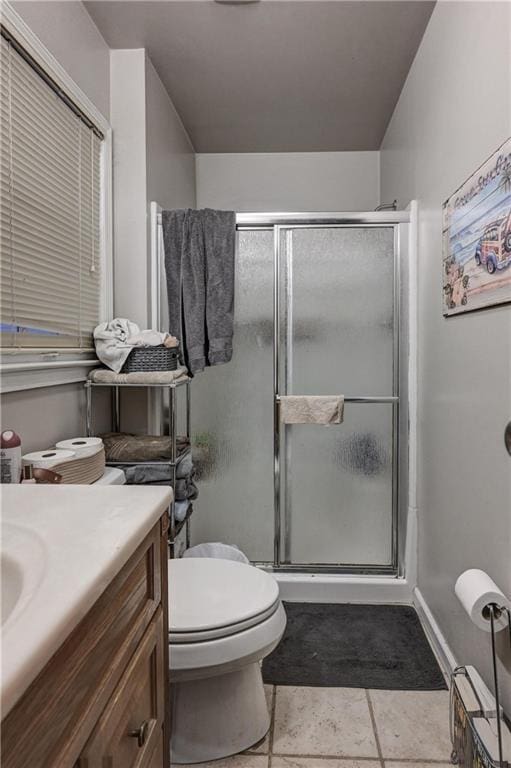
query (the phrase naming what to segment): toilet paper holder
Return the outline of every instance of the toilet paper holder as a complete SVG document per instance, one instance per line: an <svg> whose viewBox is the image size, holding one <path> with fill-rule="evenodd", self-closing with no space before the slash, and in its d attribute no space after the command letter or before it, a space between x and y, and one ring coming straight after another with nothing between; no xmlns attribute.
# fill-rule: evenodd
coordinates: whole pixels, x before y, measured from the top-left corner
<svg viewBox="0 0 511 768"><path fill-rule="evenodd" d="M508 605L501 604L492 601L481 607L480 612L482 616L490 625L493 677L495 696L495 702L497 733L497 741L499 761L500 768L509 764L504 762L503 743L502 731L503 711L500 704L500 695L496 646L496 632L504 628L500 625L497 629L496 622L500 622L503 617L507 617L507 628L509 636L510 647L511 645L511 611Z"/></svg>
<svg viewBox="0 0 511 768"><path fill-rule="evenodd" d="M503 715L500 706L498 671L495 634L496 634L495 622L499 620L504 614L507 614L509 638L510 645L511 647L511 610L506 606L500 606L495 603L490 603L483 608L482 615L490 621L491 631L491 639L492 659L494 682L496 710L497 736L499 756L499 764L501 768L504 764L502 730L502 721Z"/></svg>
<svg viewBox="0 0 511 768"><path fill-rule="evenodd" d="M482 614L485 619L491 622L492 618L492 613L494 621L500 619L503 615L507 614L509 630L510 634L510 643L511 641L511 613L507 606L500 606L496 603L491 603L482 608Z"/></svg>
<svg viewBox="0 0 511 768"><path fill-rule="evenodd" d="M451 685L449 709L449 722L452 747L451 763L464 768L472 768L476 766L488 768L511 768L511 731L503 724L503 755L499 756L496 727L497 715L495 698L473 666L459 666L451 674Z"/></svg>

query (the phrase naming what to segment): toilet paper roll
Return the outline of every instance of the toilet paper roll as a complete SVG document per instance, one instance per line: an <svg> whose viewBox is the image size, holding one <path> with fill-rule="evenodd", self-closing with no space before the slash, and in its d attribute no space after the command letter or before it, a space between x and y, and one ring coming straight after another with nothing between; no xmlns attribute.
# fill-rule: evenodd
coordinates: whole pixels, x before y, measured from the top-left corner
<svg viewBox="0 0 511 768"><path fill-rule="evenodd" d="M54 449L46 449L48 450L34 452L26 454L22 457L23 466L30 464L37 468L45 468L49 469L58 464L75 459L76 455L75 451Z"/></svg>
<svg viewBox="0 0 511 768"><path fill-rule="evenodd" d="M60 441L56 443L56 449L70 450L75 452L77 458L83 458L95 455L97 453L102 449L103 445L102 439L97 437L79 437Z"/></svg>
<svg viewBox="0 0 511 768"><path fill-rule="evenodd" d="M473 622L480 628L488 632L492 631L489 614L485 609L492 603L504 608L510 609L510 601L498 587L488 574L479 569L470 569L460 575L455 586L455 593ZM499 618L495 620L495 629L498 631L508 626L508 618L505 611Z"/></svg>

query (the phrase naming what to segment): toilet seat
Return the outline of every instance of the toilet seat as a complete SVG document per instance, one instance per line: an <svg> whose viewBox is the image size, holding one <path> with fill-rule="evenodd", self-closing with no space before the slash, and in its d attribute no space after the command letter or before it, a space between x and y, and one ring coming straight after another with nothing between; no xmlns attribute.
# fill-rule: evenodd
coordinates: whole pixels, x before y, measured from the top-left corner
<svg viewBox="0 0 511 768"><path fill-rule="evenodd" d="M205 558L190 558L169 561L169 643L174 644L205 642L237 634L265 621L275 613L280 605L278 585L272 576L250 565L233 561Z"/></svg>
<svg viewBox="0 0 511 768"><path fill-rule="evenodd" d="M169 646L169 661L171 676L175 682L197 678L211 677L231 671L239 669L249 663L261 660L274 648L282 636L286 622L285 610L279 600L276 610L266 619L244 630L211 640L179 643L171 642Z"/></svg>
<svg viewBox="0 0 511 768"><path fill-rule="evenodd" d="M188 632L181 632L169 631L169 643L175 644L190 643L198 643L216 639L233 635L243 631L263 622L274 614L280 605L278 600L269 609L258 615L244 621L213 629L187 633Z"/></svg>

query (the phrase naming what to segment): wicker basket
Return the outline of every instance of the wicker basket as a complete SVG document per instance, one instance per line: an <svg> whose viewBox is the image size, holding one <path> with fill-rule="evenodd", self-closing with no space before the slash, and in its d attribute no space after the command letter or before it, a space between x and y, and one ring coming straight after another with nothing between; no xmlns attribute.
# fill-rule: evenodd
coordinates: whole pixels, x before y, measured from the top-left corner
<svg viewBox="0 0 511 768"><path fill-rule="evenodd" d="M148 347L134 347L130 353L121 370L121 373L146 372L157 371L169 371L176 370L178 366L178 358L179 354L177 348L169 348L163 345Z"/></svg>

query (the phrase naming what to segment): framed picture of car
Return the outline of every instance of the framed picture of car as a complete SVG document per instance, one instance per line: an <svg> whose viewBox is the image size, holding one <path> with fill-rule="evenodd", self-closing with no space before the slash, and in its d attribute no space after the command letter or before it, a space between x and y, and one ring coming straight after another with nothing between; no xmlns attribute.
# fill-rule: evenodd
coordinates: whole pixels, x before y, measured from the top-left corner
<svg viewBox="0 0 511 768"><path fill-rule="evenodd" d="M451 315L504 303L511 301L511 137L443 204L443 297L444 315Z"/></svg>

